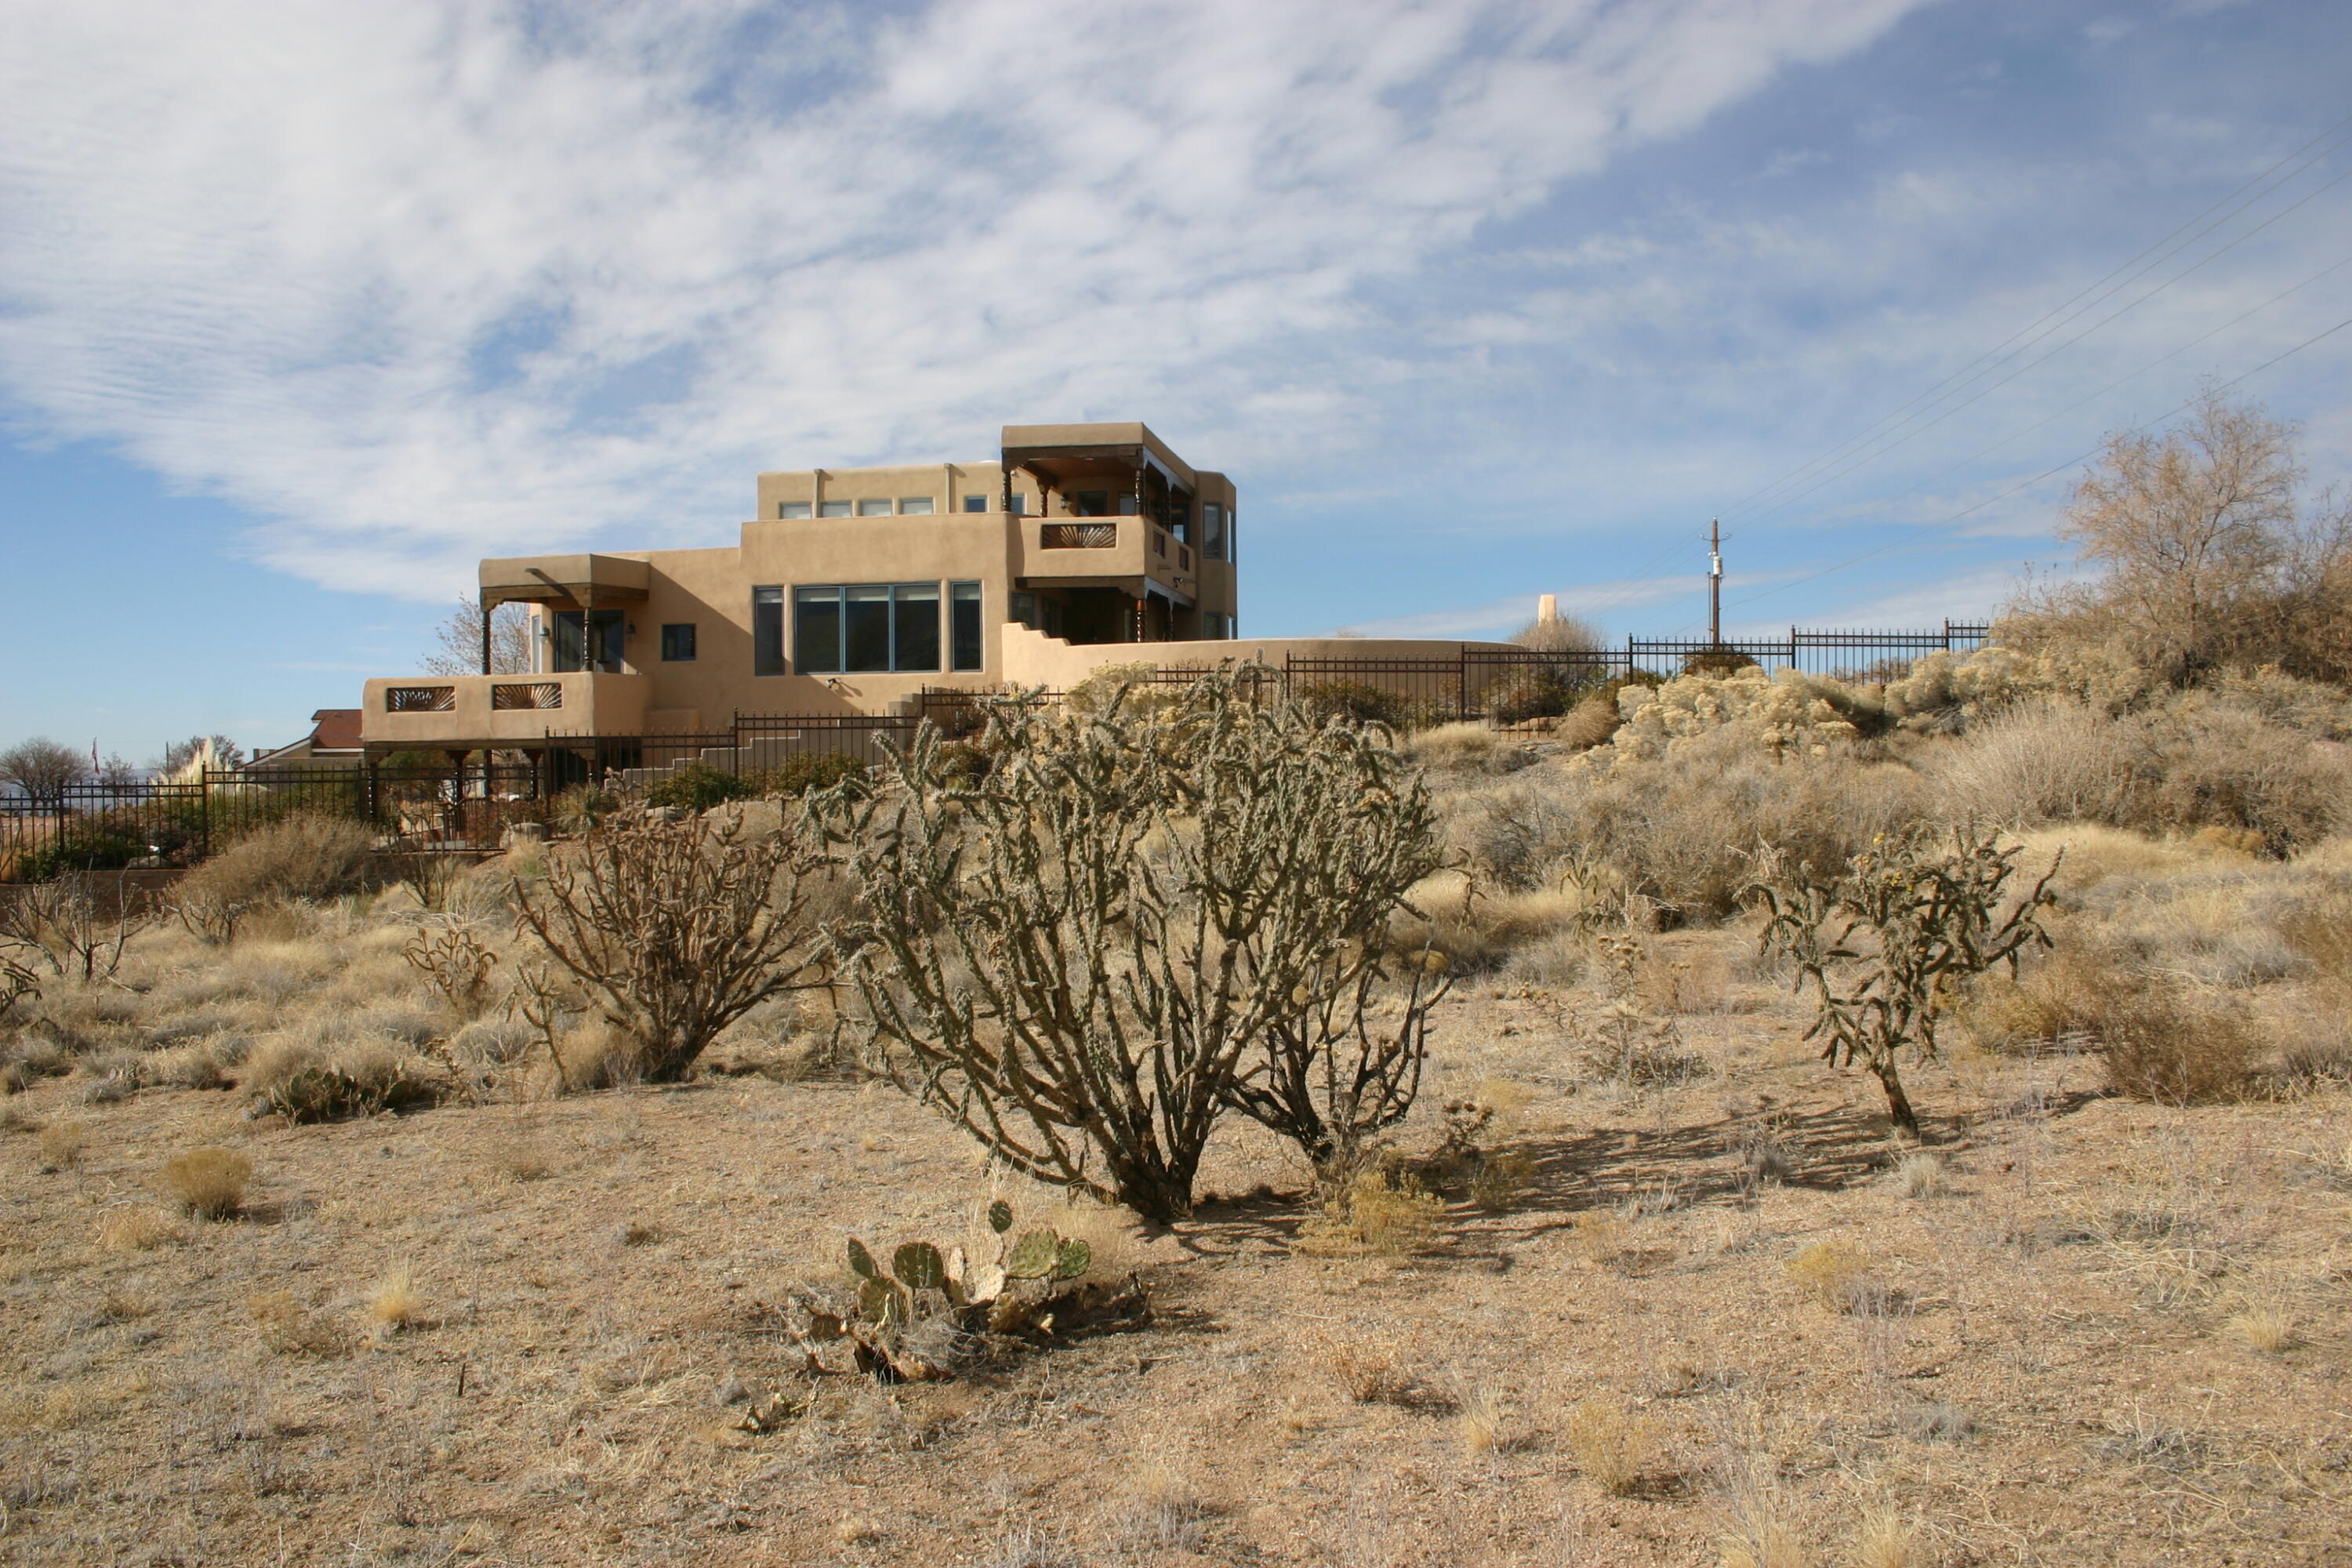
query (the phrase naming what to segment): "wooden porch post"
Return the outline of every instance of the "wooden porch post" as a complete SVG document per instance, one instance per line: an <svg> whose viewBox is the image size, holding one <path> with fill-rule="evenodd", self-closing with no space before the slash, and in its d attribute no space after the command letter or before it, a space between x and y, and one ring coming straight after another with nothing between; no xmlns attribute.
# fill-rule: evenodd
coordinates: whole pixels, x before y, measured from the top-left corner
<svg viewBox="0 0 2352 1568"><path fill-rule="evenodd" d="M481 597L482 621L480 659L482 675L487 676L492 673L492 643L491 624L495 607L487 594Z"/></svg>

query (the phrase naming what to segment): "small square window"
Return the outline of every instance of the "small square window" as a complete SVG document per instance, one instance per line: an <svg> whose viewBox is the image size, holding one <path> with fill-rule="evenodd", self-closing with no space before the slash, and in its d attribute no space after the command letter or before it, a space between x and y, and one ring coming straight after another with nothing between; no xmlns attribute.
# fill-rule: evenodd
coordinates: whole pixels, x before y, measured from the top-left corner
<svg viewBox="0 0 2352 1568"><path fill-rule="evenodd" d="M1118 499L1118 516L1138 516L1138 499L1132 492L1122 492Z"/></svg>
<svg viewBox="0 0 2352 1568"><path fill-rule="evenodd" d="M1110 497L1108 491L1076 491L1071 497L1073 515L1090 517L1110 516Z"/></svg>
<svg viewBox="0 0 2352 1568"><path fill-rule="evenodd" d="M900 498L898 503L898 510L900 515L931 515L934 511L934 498L929 496Z"/></svg>
<svg viewBox="0 0 2352 1568"><path fill-rule="evenodd" d="M862 517L888 516L893 514L893 502L887 499L868 499L859 500L856 504L856 513Z"/></svg>
<svg viewBox="0 0 2352 1568"><path fill-rule="evenodd" d="M1024 516L1026 497L1016 494L1010 498L1009 506L1010 516Z"/></svg>
<svg viewBox="0 0 2352 1568"><path fill-rule="evenodd" d="M663 625L661 628L661 658L666 661L693 661L696 658L696 625L691 623Z"/></svg>
<svg viewBox="0 0 2352 1568"><path fill-rule="evenodd" d="M821 503L819 510L819 516L829 518L838 518L851 516L851 503L845 500L828 500Z"/></svg>
<svg viewBox="0 0 2352 1568"><path fill-rule="evenodd" d="M777 514L778 520L809 519L812 514L812 503L805 501L785 501L778 503Z"/></svg>
<svg viewBox="0 0 2352 1568"><path fill-rule="evenodd" d="M962 510L968 513L983 513L989 510L988 498L982 494L968 494L962 498Z"/></svg>

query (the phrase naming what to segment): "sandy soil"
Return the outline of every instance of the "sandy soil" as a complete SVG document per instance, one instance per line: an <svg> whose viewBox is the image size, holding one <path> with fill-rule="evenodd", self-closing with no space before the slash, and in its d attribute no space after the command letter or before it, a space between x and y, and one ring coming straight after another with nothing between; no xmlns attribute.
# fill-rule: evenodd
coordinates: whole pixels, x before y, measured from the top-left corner
<svg viewBox="0 0 2352 1568"><path fill-rule="evenodd" d="M2105 1097L2093 1062L1964 1056L1913 1075L1945 1187L1888 1139L1873 1085L1814 1063L1783 1000L1735 980L1676 1022L1706 1076L1653 1092L1586 1083L1572 1026L1597 1001L1577 990L1474 984L1444 1006L1436 1080L1402 1142L1428 1147L1444 1096L1473 1091L1514 1107L1496 1140L1533 1160L1525 1192L1488 1211L1454 1202L1426 1252L1332 1257L1301 1247L1304 1173L1269 1141L1233 1131L1202 1184L1220 1194L1172 1234L1144 1236L1106 1213L1076 1216L1108 1270L1139 1270L1155 1303L1152 1326L1016 1355L951 1384L826 1382L811 1414L766 1432L744 1430L745 1406L790 1371L768 1302L838 1268L844 1238L954 1240L992 1190L1035 1215L1049 1195L996 1187L962 1136L881 1084L743 1077L310 1128L250 1121L236 1093L162 1089L89 1106L82 1077L47 1078L6 1102L0 1161L0 1562L11 1563L2310 1563L2352 1562L2352 1391L2346 1384L2352 1167L2344 1096L2173 1110ZM257 1170L243 1214L214 1224L177 1217L149 1248L125 1215L163 1215L158 1172L171 1154L206 1143L245 1151ZM1864 1287L1827 1305L1788 1266L1820 1242L1846 1244ZM44 1125L84 1126L80 1158L44 1171ZM402 1324L372 1310L382 1285L404 1268L415 1302ZM1737 961L1737 937L1657 938L1672 949Z"/></svg>

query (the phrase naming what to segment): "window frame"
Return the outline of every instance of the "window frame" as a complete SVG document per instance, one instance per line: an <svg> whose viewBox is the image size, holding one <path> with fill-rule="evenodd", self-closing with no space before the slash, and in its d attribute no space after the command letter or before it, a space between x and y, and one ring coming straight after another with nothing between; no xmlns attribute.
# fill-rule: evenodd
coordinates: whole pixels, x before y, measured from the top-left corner
<svg viewBox="0 0 2352 1568"><path fill-rule="evenodd" d="M698 657L698 623L663 623L660 628L659 656L662 662L695 662ZM673 651L681 646L684 652Z"/></svg>
<svg viewBox="0 0 2352 1568"><path fill-rule="evenodd" d="M948 600L938 579L927 582L793 584L792 594L793 615L791 630L793 667L802 673L811 675L940 673L949 655L943 624ZM881 667L852 664L852 637L872 630L853 626L852 605L885 606L879 641L888 661ZM920 637L920 627L901 627L901 605L928 605L930 614L931 663L900 662L908 637ZM814 658L803 617L812 608L828 609L835 632L832 655Z"/></svg>

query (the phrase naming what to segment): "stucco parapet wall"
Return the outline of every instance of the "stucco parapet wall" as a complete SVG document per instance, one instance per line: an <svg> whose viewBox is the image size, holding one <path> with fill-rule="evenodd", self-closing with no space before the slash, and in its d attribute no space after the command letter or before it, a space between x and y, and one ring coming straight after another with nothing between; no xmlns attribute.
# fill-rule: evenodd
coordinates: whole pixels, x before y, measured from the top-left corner
<svg viewBox="0 0 2352 1568"><path fill-rule="evenodd" d="M635 734L648 732L654 679L648 675L574 672L559 674L378 678L364 683L361 737L365 745L453 749L518 745L543 741L548 735ZM553 702L546 706L500 706L496 688L511 688L509 702L539 701L545 689L553 688ZM699 716L680 711L672 728L690 730ZM398 700L426 705L394 709L394 691L408 694Z"/></svg>
<svg viewBox="0 0 2352 1568"><path fill-rule="evenodd" d="M1465 650L1509 650L1514 645L1493 642L1423 639L1317 638L1265 638L1078 645L1054 638L1017 623L1002 626L1000 646L1006 684L1064 691L1106 666L1148 663L1161 667L1214 666L1224 661L1262 662L1278 671L1289 658L1387 660L1391 659L1454 659Z"/></svg>

